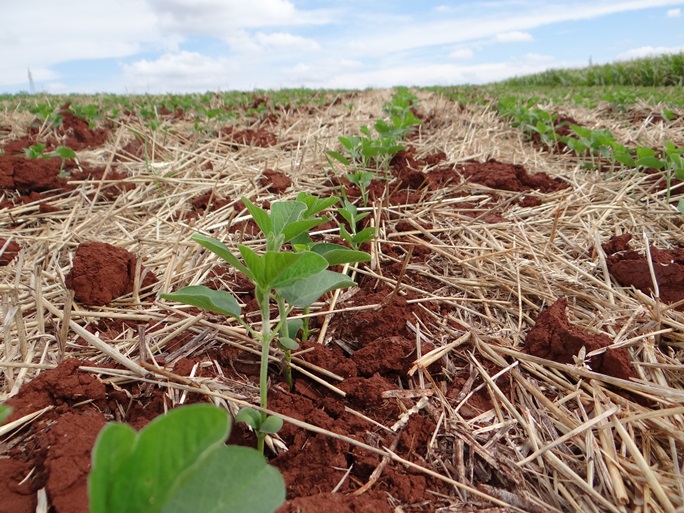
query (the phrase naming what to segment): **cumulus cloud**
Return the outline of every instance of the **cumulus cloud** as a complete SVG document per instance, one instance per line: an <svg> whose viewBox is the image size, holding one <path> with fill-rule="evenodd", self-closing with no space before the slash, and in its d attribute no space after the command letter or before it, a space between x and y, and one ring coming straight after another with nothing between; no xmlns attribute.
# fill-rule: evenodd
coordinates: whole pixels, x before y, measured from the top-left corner
<svg viewBox="0 0 684 513"><path fill-rule="evenodd" d="M527 32L517 31L511 31L498 34L495 37L497 41L502 42L524 42L533 40L533 36Z"/></svg>
<svg viewBox="0 0 684 513"><path fill-rule="evenodd" d="M671 18L680 17L681 15L681 9L679 8L673 8L675 9L671 9L666 12L666 16Z"/></svg>
<svg viewBox="0 0 684 513"><path fill-rule="evenodd" d="M631 49L618 55L618 59L624 60L655 56L665 54L675 54L684 52L684 46L674 47L662 47L645 46L637 48Z"/></svg>

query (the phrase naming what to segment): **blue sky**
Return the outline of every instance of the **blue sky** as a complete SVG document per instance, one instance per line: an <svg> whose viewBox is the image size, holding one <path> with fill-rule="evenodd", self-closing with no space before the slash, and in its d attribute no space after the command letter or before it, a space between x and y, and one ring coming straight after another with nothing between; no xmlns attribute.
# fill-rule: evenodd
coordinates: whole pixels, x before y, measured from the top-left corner
<svg viewBox="0 0 684 513"><path fill-rule="evenodd" d="M484 83L551 68L583 66L648 55L684 51L684 0L502 0L472 1L251 0L39 0L12 2L5 0L0 21L0 94L29 90L28 73L29 68L37 91L51 92L175 93L291 87L334 88L390 87L397 85L448 85Z"/></svg>

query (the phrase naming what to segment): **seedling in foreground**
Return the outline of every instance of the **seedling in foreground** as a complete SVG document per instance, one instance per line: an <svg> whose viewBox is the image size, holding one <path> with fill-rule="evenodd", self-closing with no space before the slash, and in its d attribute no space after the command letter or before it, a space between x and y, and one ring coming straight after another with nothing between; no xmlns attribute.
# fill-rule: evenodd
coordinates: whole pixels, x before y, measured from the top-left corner
<svg viewBox="0 0 684 513"><path fill-rule="evenodd" d="M88 478L89 510L93 513L208 513L228 511L248 511L252 513L273 513L285 499L284 481L277 469L268 465L263 456L252 448L223 445L230 431L230 416L222 409L206 404L196 404L175 409L155 419L139 432L124 423L110 423L100 432L92 453L92 469Z"/></svg>
<svg viewBox="0 0 684 513"><path fill-rule="evenodd" d="M246 245L237 245L241 260L226 246L218 240L196 233L192 238L244 274L255 285L255 296L261 316L261 330L254 329L241 318L241 308L234 296L229 292L196 285L185 287L176 292L162 295L165 299L174 300L232 317L238 321L262 346L260 377L260 404L263 409L267 408L268 365L272 341L277 340L286 353L298 347L287 318L294 308L307 308L328 291L352 286L356 283L346 275L328 270L331 265L369 261L370 255L338 245L325 243L313 244L307 232L328 219L313 217L330 202L307 195L299 195L302 200L274 202L268 213L243 197L243 202L266 238L266 251L260 255ZM250 408L244 408L235 419L246 423L256 430L259 450L263 452L265 437L278 431L282 424L281 420ZM271 319L271 299L278 305L279 318L273 328ZM283 246L290 241L297 251L283 251Z"/></svg>

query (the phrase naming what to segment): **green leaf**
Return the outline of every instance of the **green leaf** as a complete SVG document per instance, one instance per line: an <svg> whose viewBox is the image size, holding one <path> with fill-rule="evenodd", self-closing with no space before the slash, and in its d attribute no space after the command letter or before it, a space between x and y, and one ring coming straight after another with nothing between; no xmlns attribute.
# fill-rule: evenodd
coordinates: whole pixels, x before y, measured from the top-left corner
<svg viewBox="0 0 684 513"><path fill-rule="evenodd" d="M334 205L339 202L339 198L332 196L327 198L321 199L314 195L306 192L300 192L297 197L296 200L304 203L307 207L306 211L301 214L303 219L309 218Z"/></svg>
<svg viewBox="0 0 684 513"><path fill-rule="evenodd" d="M659 170L663 169L665 165L665 162L655 157L649 156L644 157L640 158L636 161L636 166L640 167L651 168Z"/></svg>
<svg viewBox="0 0 684 513"><path fill-rule="evenodd" d="M91 513L157 513L182 488L189 472L198 471L193 466L207 450L222 443L230 431L230 418L224 410L205 404L197 404L172 410L168 414L158 417L137 434L129 426L118 424L106 426L95 444L92 469L88 482Z"/></svg>
<svg viewBox="0 0 684 513"><path fill-rule="evenodd" d="M370 241L373 237L375 233L375 229L372 227L368 227L359 232L354 234L353 239L354 243L359 244Z"/></svg>
<svg viewBox="0 0 684 513"><path fill-rule="evenodd" d="M336 151L335 151L330 150L326 152L327 154L328 155L336 160L346 166L350 166L350 161L344 156L340 153Z"/></svg>
<svg viewBox="0 0 684 513"><path fill-rule="evenodd" d="M238 247L248 267L252 273L255 279L255 284L264 291L268 291L274 288L274 282L283 272L294 264L302 253L294 253L274 251L268 251L264 254L260 256L250 248L243 245L238 246Z"/></svg>
<svg viewBox="0 0 684 513"><path fill-rule="evenodd" d="M236 446L221 446L212 450L198 465L197 471L190 474L173 498L160 512L165 513L217 513L230 512L273 513L285 501L286 493L284 481L277 469L269 465L264 457L253 448Z"/></svg>
<svg viewBox="0 0 684 513"><path fill-rule="evenodd" d="M275 434L281 429L283 424L283 420L279 417L275 416L269 416L261 425L259 429L261 433L271 434Z"/></svg>
<svg viewBox="0 0 684 513"><path fill-rule="evenodd" d="M192 239L224 260L244 274L251 280L253 281L253 277L247 267L238 260L224 244L217 240L198 233L193 233Z"/></svg>
<svg viewBox="0 0 684 513"><path fill-rule="evenodd" d="M12 410L13 409L8 406L1 404L0 405L0 425L2 425L10 415L12 411Z"/></svg>
<svg viewBox="0 0 684 513"><path fill-rule="evenodd" d="M181 302L190 305L198 307L206 310L224 315L235 317L240 317L241 308L234 296L227 291L211 289L205 286L196 285L185 287L175 292L171 293L161 294L161 297L168 300Z"/></svg>
<svg viewBox="0 0 684 513"><path fill-rule="evenodd" d="M121 471L134 451L137 435L134 429L125 424L117 423L110 423L101 430L95 443L92 455L92 469L88 477L88 486L89 504L91 513L110 513L115 511L113 505L121 502L122 498L114 497L117 488L116 482L124 478Z"/></svg>
<svg viewBox="0 0 684 513"><path fill-rule="evenodd" d="M293 255L297 258L293 260L291 264L283 268L273 281L270 286L275 289L281 289L316 274L325 269L328 265L326 260L321 256L310 251L305 251L296 253L282 253L288 255ZM265 255L268 257L269 253Z"/></svg>
<svg viewBox="0 0 684 513"><path fill-rule="evenodd" d="M76 153L71 148L64 146L60 146L55 149L54 153L63 159L75 159L76 157Z"/></svg>
<svg viewBox="0 0 684 513"><path fill-rule="evenodd" d="M370 261L371 256L367 253L350 249L342 245L330 243L319 243L311 246L311 251L319 254L325 258L329 266L351 263L365 262Z"/></svg>
<svg viewBox="0 0 684 513"><path fill-rule="evenodd" d="M323 270L318 273L306 279L300 280L285 288L278 290L289 305L302 308L306 308L321 297L325 293L332 290L354 286L357 284L346 275L328 270Z"/></svg>
<svg viewBox="0 0 684 513"><path fill-rule="evenodd" d="M272 203L269 216L271 220L271 226L275 235L285 234L286 228L301 219L301 215L307 208L303 202L295 201L281 201ZM287 237L285 241L290 240ZM305 232L306 229L300 230Z"/></svg>
<svg viewBox="0 0 684 513"><path fill-rule="evenodd" d="M315 218L311 219L303 219L291 223L283 229L282 234L285 242L289 241L315 227L327 221L327 218Z"/></svg>
<svg viewBox="0 0 684 513"><path fill-rule="evenodd" d="M273 228L272 221L269 215L261 208L257 206L243 196L242 200L248 210L250 214L261 230L267 237L273 233Z"/></svg>
<svg viewBox="0 0 684 513"><path fill-rule="evenodd" d="M279 337L277 341L278 346L282 349L290 350L291 351L299 349L299 345L294 339L287 337Z"/></svg>
<svg viewBox="0 0 684 513"><path fill-rule="evenodd" d="M244 423L251 427L257 432L262 422L261 417L261 413L254 409L250 407L242 407L239 411L235 417L235 421L238 422Z"/></svg>
<svg viewBox="0 0 684 513"><path fill-rule="evenodd" d="M285 322L287 329L287 337L291 338L295 338L297 334L303 326L303 319L299 318L294 319L289 319ZM281 328L279 334L281 337L285 337L285 331Z"/></svg>

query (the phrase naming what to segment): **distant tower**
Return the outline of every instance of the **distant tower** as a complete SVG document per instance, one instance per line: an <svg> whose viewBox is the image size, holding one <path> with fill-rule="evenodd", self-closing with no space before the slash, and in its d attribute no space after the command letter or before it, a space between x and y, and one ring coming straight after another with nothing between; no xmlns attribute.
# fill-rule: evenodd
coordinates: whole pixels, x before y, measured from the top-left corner
<svg viewBox="0 0 684 513"><path fill-rule="evenodd" d="M28 71L29 89L31 94L35 94L35 86L32 75L29 67L28 69L27 67Z"/></svg>
<svg viewBox="0 0 684 513"><path fill-rule="evenodd" d="M590 55L589 60L589 67L592 67L592 58Z"/></svg>

